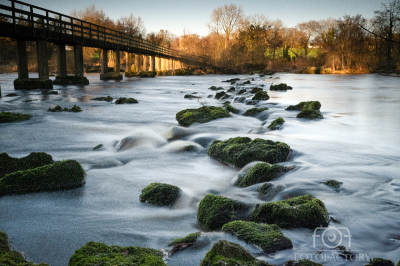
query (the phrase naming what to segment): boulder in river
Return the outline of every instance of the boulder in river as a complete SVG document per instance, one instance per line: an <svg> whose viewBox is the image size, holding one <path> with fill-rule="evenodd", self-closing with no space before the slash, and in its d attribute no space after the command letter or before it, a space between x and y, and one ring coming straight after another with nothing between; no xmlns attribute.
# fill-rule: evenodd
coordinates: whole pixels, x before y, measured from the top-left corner
<svg viewBox="0 0 400 266"><path fill-rule="evenodd" d="M186 243L191 244L195 243L197 240L197 238L201 236L201 232L195 232L197 233L192 233L188 235L187 236L182 238L178 238L174 240L170 243L169 242L168 246L173 246L178 244L182 244Z"/></svg>
<svg viewBox="0 0 400 266"><path fill-rule="evenodd" d="M210 251L208 251L205 257L201 262L200 266L217 266L221 265L232 266L236 265L257 266L273 266L263 261L261 261L255 258L244 248L238 244L226 241L227 240L221 240L215 243Z"/></svg>
<svg viewBox="0 0 400 266"><path fill-rule="evenodd" d="M327 226L329 222L329 215L323 202L309 195L305 195L285 200L261 204L257 204L250 216L250 220L255 222L262 223L275 224L283 228L305 227L306 228L314 229L321 226Z"/></svg>
<svg viewBox="0 0 400 266"><path fill-rule="evenodd" d="M256 184L270 181L277 178L286 172L290 170L290 167L286 167L274 164L273 165L266 163L258 163L250 169L248 173L241 177L240 176L236 184L239 187L247 187Z"/></svg>
<svg viewBox="0 0 400 266"><path fill-rule="evenodd" d="M268 129L273 130L279 129L281 125L283 125L284 122L285 124L285 120L282 118L280 117L276 119L272 122L271 123L268 127Z"/></svg>
<svg viewBox="0 0 400 266"><path fill-rule="evenodd" d="M163 252L151 248L135 247L131 246L127 247L122 247L115 245L109 246L105 244L91 241L84 246L74 252L69 261L69 266L82 266L105 265L147 265L168 266L163 260Z"/></svg>
<svg viewBox="0 0 400 266"><path fill-rule="evenodd" d="M200 98L202 97L190 94L186 94L184 97L184 98L189 99L195 99Z"/></svg>
<svg viewBox="0 0 400 266"><path fill-rule="evenodd" d="M220 87L212 86L208 89L213 90L215 91L216 90L222 90L225 88Z"/></svg>
<svg viewBox="0 0 400 266"><path fill-rule="evenodd" d="M31 152L28 156L20 158L16 158L10 157L7 153L3 152L4 153L0 153L0 178L8 174L19 171L36 168L50 164L54 163L53 162L52 156L46 153L42 152Z"/></svg>
<svg viewBox="0 0 400 266"><path fill-rule="evenodd" d="M74 160L67 160L65 161L56 162L44 166L12 173L6 175L0 179L0 196L16 194L23 194L33 192L50 191L75 188L83 186L85 182L85 172L79 163Z"/></svg>
<svg viewBox="0 0 400 266"><path fill-rule="evenodd" d="M329 181L325 181L324 184L330 187L331 187L336 190L339 190L341 185L344 183L342 182L341 182L334 180L327 180Z"/></svg>
<svg viewBox="0 0 400 266"><path fill-rule="evenodd" d="M277 142L257 138L252 140L248 137L237 137L235 138L231 138L225 141L214 140L209 149L208 154L211 157L228 164L238 167L242 167L251 162L256 161L260 161L270 163L272 164L285 161L290 151L290 146L282 142Z"/></svg>
<svg viewBox="0 0 400 266"><path fill-rule="evenodd" d="M316 110L307 109L303 110L295 117L300 118L304 118L312 120L322 119L323 117L323 115L317 110Z"/></svg>
<svg viewBox="0 0 400 266"><path fill-rule="evenodd" d="M128 99L124 97L122 97L118 99L115 102L115 104L135 104L139 102L136 99L132 98L128 98Z"/></svg>
<svg viewBox="0 0 400 266"><path fill-rule="evenodd" d="M215 97L213 98L217 99L220 99L227 94L223 91L216 93Z"/></svg>
<svg viewBox="0 0 400 266"><path fill-rule="evenodd" d="M113 97L109 96L105 97L100 97L92 98L91 100L101 101L105 101L110 102L113 100Z"/></svg>
<svg viewBox="0 0 400 266"><path fill-rule="evenodd" d="M235 108L230 105L227 105L226 108L227 111L230 112L234 113L235 114L239 113L239 110Z"/></svg>
<svg viewBox="0 0 400 266"><path fill-rule="evenodd" d="M299 111L307 109L314 110L319 110L321 107L321 103L318 101L308 101L304 102L300 102L299 104L295 105L290 105L290 106L285 109L287 110L297 110Z"/></svg>
<svg viewBox="0 0 400 266"><path fill-rule="evenodd" d="M293 245L290 239L285 236L277 225L273 224L260 224L252 222L244 221L235 221L225 224L221 229L226 232L231 233L237 236L237 238L246 242L257 246L261 248L264 252L269 253L274 253L277 251L293 248Z"/></svg>
<svg viewBox="0 0 400 266"><path fill-rule="evenodd" d="M153 205L160 206L172 206L176 202L180 195L181 191L179 187L168 184L160 183L152 183L142 190L139 198L141 202L147 202Z"/></svg>
<svg viewBox="0 0 400 266"><path fill-rule="evenodd" d="M291 90L292 88L291 86L287 86L287 84L285 83L281 83L276 85L271 84L270 86L270 90Z"/></svg>
<svg viewBox="0 0 400 266"><path fill-rule="evenodd" d="M265 108L252 108L247 110L243 115L244 116L254 116L264 111L269 110L266 106Z"/></svg>
<svg viewBox="0 0 400 266"><path fill-rule="evenodd" d="M235 87L230 87L227 91L227 92L231 92L235 91Z"/></svg>
<svg viewBox="0 0 400 266"><path fill-rule="evenodd" d="M253 100L268 100L270 98L268 94L266 93L268 92L262 91L258 91L252 99Z"/></svg>
<svg viewBox="0 0 400 266"><path fill-rule="evenodd" d="M4 123L19 122L28 120L33 117L31 116L33 115L17 113L10 112L6 112L2 111L4 112L0 112L0 123Z"/></svg>
<svg viewBox="0 0 400 266"><path fill-rule="evenodd" d="M263 90L262 88L256 87L252 89L251 92L252 93L256 93Z"/></svg>
<svg viewBox="0 0 400 266"><path fill-rule="evenodd" d="M176 119L181 126L189 126L194 123L204 123L220 118L229 117L229 112L224 109L221 107L207 106L203 106L203 107L196 109L186 109L181 111L176 114Z"/></svg>

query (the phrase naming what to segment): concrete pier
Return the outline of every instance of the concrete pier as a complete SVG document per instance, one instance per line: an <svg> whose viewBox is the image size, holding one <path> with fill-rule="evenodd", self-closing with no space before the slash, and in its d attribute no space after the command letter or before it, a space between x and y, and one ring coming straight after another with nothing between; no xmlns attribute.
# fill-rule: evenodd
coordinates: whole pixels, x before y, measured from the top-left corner
<svg viewBox="0 0 400 266"><path fill-rule="evenodd" d="M120 54L118 49L117 48L114 52L114 71L112 72L108 72L108 61L107 50L103 50L102 53L102 61L101 59L102 65L102 72L100 75L100 79L103 80L122 80L123 78L121 74L120 73Z"/></svg>
<svg viewBox="0 0 400 266"><path fill-rule="evenodd" d="M132 77L134 76L134 72L133 74L131 69L132 67L132 54L128 52L125 52L126 57L125 60L126 64L125 71L125 77Z"/></svg>
<svg viewBox="0 0 400 266"><path fill-rule="evenodd" d="M57 57L58 61L58 77L62 78L67 76L66 52L65 45L63 44L59 44L58 47L58 53Z"/></svg>
<svg viewBox="0 0 400 266"><path fill-rule="evenodd" d="M136 53L138 54L135 54L135 65L136 71L139 75L140 71L141 73L140 60L141 62L140 58L141 54L140 53Z"/></svg>
<svg viewBox="0 0 400 266"><path fill-rule="evenodd" d="M143 70L144 72L148 72L148 62L149 56L147 55L143 55Z"/></svg>
<svg viewBox="0 0 400 266"><path fill-rule="evenodd" d="M150 56L150 71L152 71L152 72L156 71L155 64L155 56Z"/></svg>
<svg viewBox="0 0 400 266"><path fill-rule="evenodd" d="M158 71L162 71L161 64L162 58L158 57L156 59L156 70Z"/></svg>
<svg viewBox="0 0 400 266"><path fill-rule="evenodd" d="M47 57L47 42L44 40L37 40L36 45L37 43L37 60L38 68L39 80L48 80L49 78L48 55Z"/></svg>
<svg viewBox="0 0 400 266"><path fill-rule="evenodd" d="M26 42L22 40L17 39L17 49L18 69L18 79L27 79L29 78L28 69L27 59L26 46Z"/></svg>
<svg viewBox="0 0 400 266"><path fill-rule="evenodd" d="M74 54L75 72L75 76L78 77L82 77L84 76L83 57L83 50L82 45L78 44L74 46Z"/></svg>

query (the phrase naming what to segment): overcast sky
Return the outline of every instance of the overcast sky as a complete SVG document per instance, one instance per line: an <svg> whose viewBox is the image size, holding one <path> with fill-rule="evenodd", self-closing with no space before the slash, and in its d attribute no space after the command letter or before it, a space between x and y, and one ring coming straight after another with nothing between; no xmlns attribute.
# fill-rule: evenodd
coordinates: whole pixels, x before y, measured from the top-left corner
<svg viewBox="0 0 400 266"><path fill-rule="evenodd" d="M166 1L158 0L23 0L21 1L42 7L68 15L75 9L80 10L90 5L95 4L97 8L102 8L105 13L113 19L132 14L136 17L140 16L144 23L147 33L152 32L157 32L161 29L165 29L179 36L183 34L184 29L192 33L196 33L202 36L206 36L209 32L206 25L210 19L210 15L214 9L225 4L233 3L242 6L245 15L262 14L271 19L279 19L283 21L284 25L290 27L294 26L298 23L313 20L319 20L329 18L339 18L345 15L352 15L360 14L367 18L372 18L375 10L381 9L381 4L389 2L386 0L249 0L244 0L240 1L236 0L225 1L221 0L199 0L195 1L187 0L172 0ZM0 0L1 3L6 0Z"/></svg>

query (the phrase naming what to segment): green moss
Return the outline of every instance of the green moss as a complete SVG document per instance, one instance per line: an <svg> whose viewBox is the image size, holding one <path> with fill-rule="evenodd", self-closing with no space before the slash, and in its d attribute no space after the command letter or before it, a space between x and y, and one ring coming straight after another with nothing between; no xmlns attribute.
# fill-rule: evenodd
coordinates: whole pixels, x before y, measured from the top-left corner
<svg viewBox="0 0 400 266"><path fill-rule="evenodd" d="M10 157L7 153L3 152L4 153L0 153L0 178L8 174L19 171L36 168L50 164L54 163L53 162L52 156L43 152L31 152L28 156L20 158L16 158Z"/></svg>
<svg viewBox="0 0 400 266"><path fill-rule="evenodd" d="M4 123L19 122L28 120L33 117L31 116L33 115L17 113L9 112L1 112L0 115L0 123Z"/></svg>
<svg viewBox="0 0 400 266"><path fill-rule="evenodd" d="M256 87L252 89L251 92L252 93L256 93L263 90L262 88Z"/></svg>
<svg viewBox="0 0 400 266"><path fill-rule="evenodd" d="M260 161L267 162L272 164L285 161L290 151L290 147L286 144L282 142L277 142L257 138L253 140L247 137L235 137L237 138L232 138L225 141L214 140L209 149L208 155L218 160L238 167L242 167L251 162L256 161Z"/></svg>
<svg viewBox="0 0 400 266"><path fill-rule="evenodd" d="M21 253L16 251L11 248L8 237L4 232L0 232L0 265L3 266L49 266L46 264L42 263L38 264L32 263L27 261Z"/></svg>
<svg viewBox="0 0 400 266"><path fill-rule="evenodd" d="M324 184L331 187L335 189L339 189L342 183L343 185L343 182L341 182L334 180L329 180L325 182L324 183Z"/></svg>
<svg viewBox="0 0 400 266"><path fill-rule="evenodd" d="M154 205L161 206L170 206L174 204L179 197L180 195L180 188L176 186L171 185L162 183L152 183L142 190L139 198L141 202L147 202Z"/></svg>
<svg viewBox="0 0 400 266"><path fill-rule="evenodd" d="M139 102L136 99L132 98L128 98L128 99L124 97L122 97L118 99L115 102L115 104L134 104Z"/></svg>
<svg viewBox="0 0 400 266"><path fill-rule="evenodd" d="M234 221L226 224L222 227L223 231L234 234L240 239L244 241L255 245L261 248L264 252L269 253L273 253L277 251L293 248L293 245L290 239L283 235L280 228L274 224L269 225L267 224L258 224L253 222L241 221Z"/></svg>
<svg viewBox="0 0 400 266"><path fill-rule="evenodd" d="M282 84L272 85L271 83L270 90L291 90L292 88L291 86L287 86L287 84L285 83L280 83Z"/></svg>
<svg viewBox="0 0 400 266"><path fill-rule="evenodd" d="M271 183L266 183L264 184L260 187L258 191L259 191L260 194L267 194L273 186Z"/></svg>
<svg viewBox="0 0 400 266"><path fill-rule="evenodd" d="M86 245L75 251L69 261L69 266L93 266L98 265L122 266L129 265L152 266L167 266L163 260L163 254L159 251L151 248L135 247L130 246L128 247L122 247L114 245L108 247L106 244L90 241Z"/></svg>
<svg viewBox="0 0 400 266"><path fill-rule="evenodd" d="M322 119L323 117L323 115L317 110L305 109L307 110L303 110L295 117L300 118L304 118L312 120Z"/></svg>
<svg viewBox="0 0 400 266"><path fill-rule="evenodd" d="M252 99L253 100L267 100L271 97L268 96L267 92L263 91L258 91Z"/></svg>
<svg viewBox="0 0 400 266"><path fill-rule="evenodd" d="M93 98L91 100L101 101L105 101L110 102L113 100L113 97L109 96L105 97L101 97Z"/></svg>
<svg viewBox="0 0 400 266"><path fill-rule="evenodd" d="M47 112L48 111L53 112L62 112L63 110L61 106L59 105L55 106L57 107L52 108L48 108Z"/></svg>
<svg viewBox="0 0 400 266"><path fill-rule="evenodd" d="M236 184L239 187L246 187L259 183L267 182L279 177L280 176L284 173L288 171L289 171L290 168L278 165L271 165L267 163L259 163L250 169L250 170L247 174L239 178Z"/></svg>
<svg viewBox="0 0 400 266"><path fill-rule="evenodd" d="M305 102L300 102L299 104L295 105L290 105L290 106L285 109L287 110L297 110L299 111L308 109L313 110L319 110L321 107L321 103L318 101L309 101Z"/></svg>
<svg viewBox="0 0 400 266"><path fill-rule="evenodd" d="M219 99L226 95L227 94L223 91L216 93L215 98L215 99Z"/></svg>
<svg viewBox="0 0 400 266"><path fill-rule="evenodd" d="M5 97L12 97L19 96L15 93L12 93L5 95Z"/></svg>
<svg viewBox="0 0 400 266"><path fill-rule="evenodd" d="M392 261L380 258L373 258L375 259L370 259L369 263L364 266L395 266L394 262Z"/></svg>
<svg viewBox="0 0 400 266"><path fill-rule="evenodd" d="M220 118L229 117L229 112L224 109L220 107L208 106L203 106L203 107L196 109L186 109L181 111L176 114L176 119L181 126L189 126L194 123L204 123Z"/></svg>
<svg viewBox="0 0 400 266"><path fill-rule="evenodd" d="M304 227L312 229L321 226L327 226L329 222L329 215L323 202L309 195L305 195L286 200L266 203L262 204L257 204L250 217L251 221L271 224L275 224L283 228Z"/></svg>
<svg viewBox="0 0 400 266"><path fill-rule="evenodd" d="M41 94L44 95L58 95L58 91L42 91Z"/></svg>
<svg viewBox="0 0 400 266"><path fill-rule="evenodd" d="M183 97L189 99L198 98L202 98L200 96L190 95L192 94L187 94Z"/></svg>
<svg viewBox="0 0 400 266"><path fill-rule="evenodd" d="M89 85L89 81L86 77L82 76L77 76L73 75L75 76L69 76L61 77L57 76L53 82L53 84L58 85Z"/></svg>
<svg viewBox="0 0 400 266"><path fill-rule="evenodd" d="M199 266L218 266L222 265L229 266L237 266L241 265L252 266L269 266L270 264L256 259L245 249L238 244L226 241L227 240L221 240L215 243L210 251L208 251L205 257Z"/></svg>
<svg viewBox="0 0 400 266"><path fill-rule="evenodd" d="M224 224L229 222L234 219L236 205L234 200L225 197L209 194L202 199L199 204L197 215L197 220L201 228L206 231L218 230L221 229Z"/></svg>
<svg viewBox="0 0 400 266"><path fill-rule="evenodd" d="M169 242L168 246L173 246L177 244L188 243L194 243L198 240L196 239L201 236L201 232L195 232L197 233L192 233L187 236L182 238L178 238L174 240L170 243Z"/></svg>
<svg viewBox="0 0 400 266"><path fill-rule="evenodd" d="M290 260L286 262L284 266L323 266L322 264L316 263L312 261L305 259L297 261Z"/></svg>
<svg viewBox="0 0 400 266"><path fill-rule="evenodd" d="M70 112L80 112L83 110L78 106L74 105L71 109L66 108L62 109L63 108L59 105L57 105L57 106L53 108L50 108L46 111L55 112L61 112L65 111Z"/></svg>
<svg viewBox="0 0 400 266"><path fill-rule="evenodd" d="M32 169L25 170L12 173L6 175L0 179L0 196L15 194L21 194L33 192L48 191L66 189L81 187L85 182L85 172L79 163L74 160L65 160L67 161L55 162L52 164Z"/></svg>
<svg viewBox="0 0 400 266"><path fill-rule="evenodd" d="M74 105L71 109L68 110L68 112L80 112L83 110L78 106Z"/></svg>
<svg viewBox="0 0 400 266"><path fill-rule="evenodd" d="M223 88L221 87L212 86L208 89L213 90L215 91L216 90L223 90Z"/></svg>
<svg viewBox="0 0 400 266"><path fill-rule="evenodd" d="M92 149L93 151L101 149L103 146L103 144L100 144L96 146Z"/></svg>
<svg viewBox="0 0 400 266"><path fill-rule="evenodd" d="M266 107L264 108L252 108L246 111L243 115L244 116L254 116L266 110L270 110Z"/></svg>
<svg viewBox="0 0 400 266"><path fill-rule="evenodd" d="M227 105L226 108L227 111L230 112L234 113L235 114L239 113L239 110L235 108L230 105Z"/></svg>
<svg viewBox="0 0 400 266"><path fill-rule="evenodd" d="M273 130L274 130L278 129L281 124L282 126L285 121L283 118L280 117L276 119L268 126L268 129Z"/></svg>

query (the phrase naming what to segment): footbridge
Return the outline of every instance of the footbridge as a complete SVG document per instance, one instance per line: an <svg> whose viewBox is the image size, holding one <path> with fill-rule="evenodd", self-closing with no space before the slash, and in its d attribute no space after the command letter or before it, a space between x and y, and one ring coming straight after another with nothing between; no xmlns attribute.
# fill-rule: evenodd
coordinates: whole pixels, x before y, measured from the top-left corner
<svg viewBox="0 0 400 266"><path fill-rule="evenodd" d="M58 75L54 83L65 84L84 84L88 82L84 76L83 53L83 47L101 48L101 79L122 79L120 72L120 52L125 52L126 66L125 76L132 76L131 67L134 63L136 71L163 71L183 68L187 65L206 65L206 59L201 56L188 56L178 51L167 48L140 38L128 35L124 33L43 8L15 0L0 0L0 36L15 38L17 42L18 74L18 79L14 81L14 89L52 88L53 82L49 78L49 72L47 50L47 42L53 43L58 46ZM35 41L37 47L38 69L39 79L29 79L26 46L26 41ZM73 46L75 76L67 76L66 46ZM108 72L108 56L110 52L114 53L114 71Z"/></svg>

